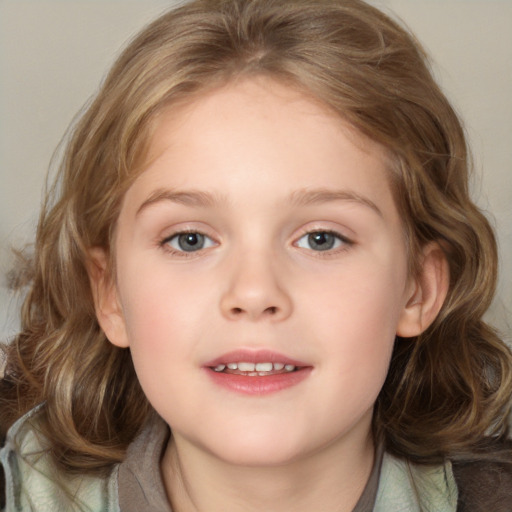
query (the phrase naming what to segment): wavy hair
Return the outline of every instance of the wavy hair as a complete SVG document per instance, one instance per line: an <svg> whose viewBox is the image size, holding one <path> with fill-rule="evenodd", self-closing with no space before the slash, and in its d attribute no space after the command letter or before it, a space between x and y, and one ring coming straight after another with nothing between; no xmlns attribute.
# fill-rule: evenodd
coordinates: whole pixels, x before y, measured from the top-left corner
<svg viewBox="0 0 512 512"><path fill-rule="evenodd" d="M427 58L417 41L406 30L383 13L359 0L195 0L164 14L142 31L119 57L98 92L71 131L55 185L49 191L40 217L30 273L32 278L23 308L21 332L8 348L9 359L0 410L4 427L36 404L44 402L42 428L48 437L55 460L69 471L102 470L121 459L151 409L135 375L129 351L111 345L97 323L87 270L89 248L100 245L110 256L110 275L115 279L113 236L124 193L144 167L155 118L163 109L241 76L267 76L310 94L389 152L391 183L407 237L411 274L417 272L421 247L436 240L444 250L451 270L448 296L435 322L418 338L397 339L388 375L375 407L374 429L392 452L423 464L482 448L486 438L504 437L512 384L510 351L482 318L494 294L497 269L496 241L489 223L468 196L470 161L461 122L431 75Z"/></svg>

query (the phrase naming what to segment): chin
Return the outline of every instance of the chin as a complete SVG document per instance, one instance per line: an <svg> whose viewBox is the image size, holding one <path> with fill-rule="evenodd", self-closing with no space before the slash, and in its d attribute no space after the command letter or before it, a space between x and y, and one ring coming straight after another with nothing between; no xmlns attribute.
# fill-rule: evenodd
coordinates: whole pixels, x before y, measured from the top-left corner
<svg viewBox="0 0 512 512"><path fill-rule="evenodd" d="M240 447L236 450L227 450L214 454L226 463L234 466L247 467L274 467L285 466L294 462L300 458L300 454L295 450L285 450L281 449L277 450L267 446L262 447L261 445L256 446L254 445L247 447Z"/></svg>
<svg viewBox="0 0 512 512"><path fill-rule="evenodd" d="M291 463L300 458L307 452L306 439L302 442L298 439L292 439L289 434L284 436L282 431L274 429L270 432L264 429L247 429L223 435L214 439L205 439L200 443L201 447L215 457L229 464L248 467L260 467L281 466Z"/></svg>

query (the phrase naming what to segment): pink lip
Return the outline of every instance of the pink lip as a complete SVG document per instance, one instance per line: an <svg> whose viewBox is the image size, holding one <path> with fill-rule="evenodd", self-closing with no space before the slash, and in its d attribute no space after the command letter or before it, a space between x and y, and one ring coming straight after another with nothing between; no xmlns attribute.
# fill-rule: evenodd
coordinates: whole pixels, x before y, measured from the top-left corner
<svg viewBox="0 0 512 512"><path fill-rule="evenodd" d="M295 360L278 353L272 351L260 350L255 351L247 350L237 350L223 355L205 364L203 367L207 374L215 384L235 393L260 396L278 392L296 385L303 381L310 375L312 367L303 362ZM279 362L296 366L298 368L296 371L265 376L249 376L234 374L228 374L212 370L220 364L226 364L231 362L250 362L254 363L271 362Z"/></svg>

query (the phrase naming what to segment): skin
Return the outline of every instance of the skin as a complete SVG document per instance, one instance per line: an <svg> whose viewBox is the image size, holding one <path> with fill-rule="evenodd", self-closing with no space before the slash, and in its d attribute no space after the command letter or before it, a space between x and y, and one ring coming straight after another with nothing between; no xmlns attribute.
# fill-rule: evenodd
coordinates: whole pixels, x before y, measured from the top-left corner
<svg viewBox="0 0 512 512"><path fill-rule="evenodd" d="M139 380L150 402L170 426L173 434L162 459L162 475L174 511L352 511L372 469L374 449L371 428L373 406L387 374L395 335L414 336L430 323L440 307L447 283L446 268L436 246L425 249L423 273L412 280L407 273L407 255L401 220L393 200L384 150L359 134L317 102L292 89L264 78L238 81L199 97L189 105L171 108L158 117L147 168L126 193L116 229L117 282L110 286L104 275L106 256L99 248L91 252L97 269L93 274L98 318L111 343L130 348ZM205 362L237 349L278 351L313 368L303 381L279 392L250 396L217 386L204 369ZM176 234L183 230L206 235L204 248L188 252L181 250ZM336 232L334 248L323 251L312 247L308 233Z"/></svg>

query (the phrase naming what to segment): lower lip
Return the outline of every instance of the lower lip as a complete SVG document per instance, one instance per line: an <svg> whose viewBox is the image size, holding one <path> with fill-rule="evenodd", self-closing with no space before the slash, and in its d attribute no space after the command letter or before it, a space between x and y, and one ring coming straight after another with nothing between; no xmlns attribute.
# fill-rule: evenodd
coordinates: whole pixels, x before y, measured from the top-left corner
<svg viewBox="0 0 512 512"><path fill-rule="evenodd" d="M266 376L247 376L220 372L216 372L209 368L205 368L210 378L218 385L236 393L251 395L265 395L278 392L296 385L303 381L310 375L312 367L306 367L299 370L291 372Z"/></svg>

